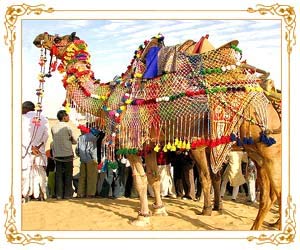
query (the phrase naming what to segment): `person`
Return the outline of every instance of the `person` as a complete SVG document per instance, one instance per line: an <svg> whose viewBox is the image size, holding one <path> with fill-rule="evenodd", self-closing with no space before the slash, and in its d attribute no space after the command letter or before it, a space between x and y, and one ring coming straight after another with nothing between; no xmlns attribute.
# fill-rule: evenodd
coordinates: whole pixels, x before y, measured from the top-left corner
<svg viewBox="0 0 300 250"><path fill-rule="evenodd" d="M183 199L196 200L195 182L194 179L194 171L193 169L195 165L195 163L188 153L186 152L185 151L182 155L183 173L183 185L185 194L183 198Z"/></svg>
<svg viewBox="0 0 300 250"><path fill-rule="evenodd" d="M48 179L47 183L48 193L48 197L53 198L55 197L55 161L53 160L52 145L53 143L50 144L50 149L47 150L46 153L48 163L47 164L46 172Z"/></svg>
<svg viewBox="0 0 300 250"><path fill-rule="evenodd" d="M157 159L158 171L160 178L160 193L162 197L167 197L176 198L174 181L172 172L171 168L170 155L165 152L161 151L157 153ZM154 197L153 187L148 184L148 191L151 197Z"/></svg>
<svg viewBox="0 0 300 250"><path fill-rule="evenodd" d="M92 131L88 132L84 130L81 130L81 134L78 139L77 145L75 151L76 155L80 157L80 173L77 194L77 198L85 198L83 197L91 198L95 197L96 191L97 179L98 171L97 166L98 168L97 159L97 136Z"/></svg>
<svg viewBox="0 0 300 250"><path fill-rule="evenodd" d="M183 198L181 199L196 200L195 182L194 177L194 170L193 170L195 163L194 161L189 154L190 153L178 151L177 152L173 152L172 157L171 163L174 168L174 176L175 188L177 196Z"/></svg>
<svg viewBox="0 0 300 250"><path fill-rule="evenodd" d="M257 171L256 166L254 162L254 160L253 162L249 156L248 160L248 164L246 170L246 174L245 176L247 181L248 187L248 202L253 203L255 203L256 199L256 187Z"/></svg>
<svg viewBox="0 0 300 250"><path fill-rule="evenodd" d="M241 170L242 161L247 163L247 153L242 150L238 147L234 145L233 150L231 150L227 157L228 164L226 169L223 175L223 179L220 192L221 198L223 198L226 190L226 186L229 181L231 186L233 187L232 194L232 201L236 201L237 196L239 191L239 186L246 182Z"/></svg>
<svg viewBox="0 0 300 250"><path fill-rule="evenodd" d="M55 162L56 167L55 180L55 190L57 199L68 199L72 198L73 194L72 180L73 176L73 161L74 155L73 151L72 144L76 145L77 143L73 135L72 129L68 126L69 118L68 113L64 110L60 110L57 114L57 118L59 122L54 125L51 129L53 140L53 155Z"/></svg>
<svg viewBox="0 0 300 250"><path fill-rule="evenodd" d="M170 160L171 158L171 164L173 167L173 177L175 188L176 195L181 198L184 196L183 179L183 168L181 164L180 155L179 157L180 151L175 151L177 152L173 152L169 153L171 154Z"/></svg>
<svg viewBox="0 0 300 250"><path fill-rule="evenodd" d="M25 101L22 105L22 185L22 193L23 201L27 202L31 196L36 199L45 200L47 199L47 178L45 169L47 165L47 158L45 150L46 143L48 139L48 127L49 129L48 121L45 117L41 115L39 117L37 112L35 112L35 105L30 101Z"/></svg>
<svg viewBox="0 0 300 250"><path fill-rule="evenodd" d="M200 175L199 171L198 166L195 165L193 169L194 180L195 184L196 194L195 193L196 197L196 200L200 200L200 199L202 192L202 187Z"/></svg>

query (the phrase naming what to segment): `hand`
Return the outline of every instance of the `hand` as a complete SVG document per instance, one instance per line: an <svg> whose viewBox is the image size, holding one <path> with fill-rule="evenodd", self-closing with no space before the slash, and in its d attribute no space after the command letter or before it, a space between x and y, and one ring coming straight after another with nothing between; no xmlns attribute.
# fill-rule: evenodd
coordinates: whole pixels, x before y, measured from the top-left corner
<svg viewBox="0 0 300 250"><path fill-rule="evenodd" d="M38 147L34 146L31 147L32 154L36 156L41 154L41 152L40 152Z"/></svg>

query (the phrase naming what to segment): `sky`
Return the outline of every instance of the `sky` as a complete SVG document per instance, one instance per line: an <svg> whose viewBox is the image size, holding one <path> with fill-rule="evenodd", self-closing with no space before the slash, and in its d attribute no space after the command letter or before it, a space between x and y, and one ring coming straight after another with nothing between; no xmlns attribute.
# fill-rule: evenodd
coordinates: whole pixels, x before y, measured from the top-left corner
<svg viewBox="0 0 300 250"><path fill-rule="evenodd" d="M164 41L166 46L176 45L190 39L197 41L204 35L209 34L209 41L216 48L232 40L239 40L238 46L243 52L243 56L242 60L247 60L248 63L271 73L270 76L274 81L277 88L281 89L281 22L278 20L22 20L22 101L30 100L36 103L37 99L35 91L38 86L38 82L37 77L41 68L38 64L40 53L40 49L36 48L32 43L35 37L39 34L45 32L62 36L73 32L88 44L88 49L91 56L91 64L96 78L104 82L111 81L116 75L120 75L125 71L131 60L135 51L144 40L148 40L153 36L160 32L164 35L165 39ZM55 70L52 77L46 80L45 87L45 92L43 100L43 114L49 118L55 118L58 111L65 98L65 91L61 83L62 75Z"/></svg>

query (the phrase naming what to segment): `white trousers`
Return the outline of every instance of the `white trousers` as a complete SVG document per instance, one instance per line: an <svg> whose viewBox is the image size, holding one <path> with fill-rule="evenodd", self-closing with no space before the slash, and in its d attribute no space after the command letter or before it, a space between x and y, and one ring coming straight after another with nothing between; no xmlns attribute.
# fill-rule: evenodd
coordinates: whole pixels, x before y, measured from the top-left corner
<svg viewBox="0 0 300 250"><path fill-rule="evenodd" d="M39 198L40 194L41 191L44 199L48 198L47 197L46 192L47 183L47 179L46 172L43 166L34 165L32 166L22 170L22 195L23 197L27 197L33 195L34 198Z"/></svg>
<svg viewBox="0 0 300 250"><path fill-rule="evenodd" d="M160 177L160 186L161 196L175 195L175 188L174 181L172 177L171 169L170 165L159 165L158 168L159 173ZM154 193L152 188L149 184L148 187L148 191L151 197L154 197Z"/></svg>
<svg viewBox="0 0 300 250"><path fill-rule="evenodd" d="M229 182L229 178L228 175L226 175L223 181L222 181L220 193L221 196L224 196L226 189L227 183ZM239 191L239 186L235 186L237 187L233 187L232 195L232 199L236 199Z"/></svg>
<svg viewBox="0 0 300 250"><path fill-rule="evenodd" d="M252 203L253 202L256 200L256 193L255 182L256 182L254 177L249 177L249 179L247 181L248 186L249 190L248 195L249 193L249 199Z"/></svg>
<svg viewBox="0 0 300 250"><path fill-rule="evenodd" d="M31 165L30 167L24 168L22 170L21 188L22 195L23 197L27 197L29 195L30 183L30 179Z"/></svg>

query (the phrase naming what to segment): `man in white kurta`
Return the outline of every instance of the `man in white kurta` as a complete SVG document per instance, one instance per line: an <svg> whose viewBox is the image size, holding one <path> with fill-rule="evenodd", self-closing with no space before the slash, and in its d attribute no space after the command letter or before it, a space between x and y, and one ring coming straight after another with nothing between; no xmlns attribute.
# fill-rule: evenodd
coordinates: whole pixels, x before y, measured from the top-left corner
<svg viewBox="0 0 300 250"><path fill-rule="evenodd" d="M49 135L48 132L48 120L44 116L40 115L40 121L39 125L34 125L34 120L38 113L34 109L34 104L28 101L23 103L22 108L22 186L22 197L26 199L31 196L38 198L45 199L47 198L46 193L47 180L45 168L47 165L47 159L46 155L45 150L46 143Z"/></svg>
<svg viewBox="0 0 300 250"><path fill-rule="evenodd" d="M242 162L246 162L247 164L247 153L243 151L231 151L228 156L228 165L223 175L223 180L221 185L221 189L220 193L221 197L223 197L225 193L226 189L226 186L229 180L231 186L233 187L232 196L232 200L236 200L238 194L239 188L239 186L245 183L246 182L244 176L243 177L241 166Z"/></svg>

